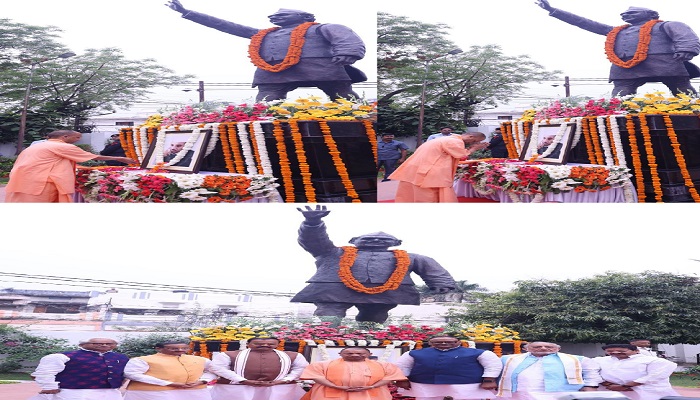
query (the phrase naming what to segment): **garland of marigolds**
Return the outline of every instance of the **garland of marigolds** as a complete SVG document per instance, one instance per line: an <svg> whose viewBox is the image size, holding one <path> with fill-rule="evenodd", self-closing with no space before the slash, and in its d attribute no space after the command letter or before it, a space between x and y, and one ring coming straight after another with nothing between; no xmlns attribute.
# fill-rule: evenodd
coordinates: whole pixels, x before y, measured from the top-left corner
<svg viewBox="0 0 700 400"><path fill-rule="evenodd" d="M649 46L651 39L651 34L653 26L662 20L655 19L647 22L640 27L638 44L633 58L627 61L623 61L614 53L615 42L618 34L624 29L630 26L629 24L616 27L611 30L607 35L605 45L605 52L609 60L616 66L624 68L631 68L638 65L646 59L648 55Z"/></svg>
<svg viewBox="0 0 700 400"><path fill-rule="evenodd" d="M398 289L402 282L408 272L408 267L410 264L410 258L407 252L402 250L392 250L396 261L396 267L394 271L385 283L376 287L367 287L358 281L352 274L351 268L355 262L358 250L355 246L344 246L342 255L339 264L339 276L343 284L347 287L355 291L367 294L378 294L386 291Z"/></svg>
<svg viewBox="0 0 700 400"><path fill-rule="evenodd" d="M303 145L302 136L299 129L298 122L292 118L289 123L291 134L295 147L295 152L297 156L298 163L306 197L306 201L312 203L316 202L315 191L311 179L310 167L308 163Z"/></svg>
<svg viewBox="0 0 700 400"><path fill-rule="evenodd" d="M654 192L654 197L656 202L662 202L661 198L662 190L657 167L656 158L653 153L653 149L650 131L645 114L639 114L639 118L641 131L644 142L644 146L646 151L647 159L650 170L652 185Z"/></svg>
<svg viewBox="0 0 700 400"><path fill-rule="evenodd" d="M262 166L262 161L260 153L260 149L259 149L256 136L254 133L254 128L252 123L249 123L247 127L247 134L249 135L252 147L253 147L253 152L256 163L256 167L259 174L264 174Z"/></svg>
<svg viewBox="0 0 700 400"><path fill-rule="evenodd" d="M278 120L273 120L273 134L276 140L276 142L279 159L280 168L285 195L285 200L287 203L291 203L295 202L294 188L293 184L291 167L287 152L286 145L284 141L284 132L281 126L281 122Z"/></svg>
<svg viewBox="0 0 700 400"><path fill-rule="evenodd" d="M365 119L361 121L365 127L365 132L368 137L372 149L373 157L374 155L375 165L378 161L378 155L377 150L378 152L377 146L378 146L376 133L373 127L372 121Z"/></svg>
<svg viewBox="0 0 700 400"><path fill-rule="evenodd" d="M637 184L638 202L645 202L646 196L644 183L644 179L642 173L642 164L636 137L636 132L633 117L629 114L625 116L626 122L626 126L629 137L631 152L630 156L632 160L635 178Z"/></svg>
<svg viewBox="0 0 700 400"><path fill-rule="evenodd" d="M326 121L320 119L319 125L330 154L332 158L334 165L345 188L349 197L351 197L353 203L357 203L360 202L359 196L355 189L345 164L340 156L340 152L335 141L332 136L330 127Z"/></svg>
<svg viewBox="0 0 700 400"><path fill-rule="evenodd" d="M691 196L695 202L700 202L700 196L695 188L688 170L684 155L681 151L677 135L673 126L670 115L665 114L663 117L667 132L669 138L682 176L683 176L685 184L688 189Z"/></svg>
<svg viewBox="0 0 700 400"><path fill-rule="evenodd" d="M263 40L268 33L278 30L281 27L275 27L262 30L252 36L248 51L250 59L255 66L266 71L273 72L279 72L287 69L297 64L300 60L305 39L304 37L308 29L313 25L319 24L315 22L306 22L299 25L292 30L291 34L289 47L284 59L281 63L275 65L271 65L264 61L260 55L260 48Z"/></svg>
<svg viewBox="0 0 700 400"><path fill-rule="evenodd" d="M246 173L245 159L241 150L237 135L236 127L236 123L232 122L227 122L229 123L225 123L227 130L228 140L232 150L235 168L236 168L236 173Z"/></svg>

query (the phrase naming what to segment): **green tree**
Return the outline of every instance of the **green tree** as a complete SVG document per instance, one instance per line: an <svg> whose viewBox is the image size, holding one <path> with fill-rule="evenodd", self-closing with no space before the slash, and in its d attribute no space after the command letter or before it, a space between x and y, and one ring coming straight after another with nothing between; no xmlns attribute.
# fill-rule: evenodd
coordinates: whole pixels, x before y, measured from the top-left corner
<svg viewBox="0 0 700 400"><path fill-rule="evenodd" d="M378 19L378 65L380 84L378 90L378 104L380 116L379 130L400 136L417 131L421 92L425 81L425 102L424 133L433 133L443 124L450 124L459 129L479 124L474 118L475 112L485 107L495 106L500 102L506 103L516 94L524 89L527 83L550 79L560 71L549 71L526 55L505 55L498 45L473 45L461 53L447 56L450 51L455 50L458 46L448 39L448 26L441 24L428 24L381 12Z"/></svg>
<svg viewBox="0 0 700 400"><path fill-rule="evenodd" d="M0 324L0 354L5 356L0 362L0 373L12 372L21 368L21 362L36 361L42 357L49 354L65 351L72 349L65 339L56 339L36 336L26 333L20 329L3 324Z"/></svg>
<svg viewBox="0 0 700 400"><path fill-rule="evenodd" d="M169 333L153 333L141 336L132 336L126 335L118 339L118 346L116 351L123 353L130 357L136 357L154 354L155 352L155 344L161 342L184 340L185 342L189 342L189 335L185 334Z"/></svg>
<svg viewBox="0 0 700 400"><path fill-rule="evenodd" d="M656 342L669 343L700 343L700 286L696 277L651 271L636 274L613 272L578 280L553 281L549 280L530 280L516 282L516 288L510 291L491 294L479 294L479 302L450 311L451 320L478 321L484 323L501 324L526 333L524 340L545 340L557 342L601 342L605 343L624 342L636 337L644 337Z"/></svg>

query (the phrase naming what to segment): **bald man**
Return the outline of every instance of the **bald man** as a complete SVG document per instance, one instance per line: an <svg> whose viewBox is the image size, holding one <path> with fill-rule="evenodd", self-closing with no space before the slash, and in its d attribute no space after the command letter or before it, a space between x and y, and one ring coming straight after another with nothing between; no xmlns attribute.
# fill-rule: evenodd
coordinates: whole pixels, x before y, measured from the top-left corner
<svg viewBox="0 0 700 400"><path fill-rule="evenodd" d="M79 342L79 349L62 353L52 354L42 357L35 371L31 374L41 389L40 394L60 394L56 399L67 400L122 400L122 395L118 389L122 384L124 379L123 370L129 358L123 354L112 351L118 346L115 340L107 338L93 338Z"/></svg>

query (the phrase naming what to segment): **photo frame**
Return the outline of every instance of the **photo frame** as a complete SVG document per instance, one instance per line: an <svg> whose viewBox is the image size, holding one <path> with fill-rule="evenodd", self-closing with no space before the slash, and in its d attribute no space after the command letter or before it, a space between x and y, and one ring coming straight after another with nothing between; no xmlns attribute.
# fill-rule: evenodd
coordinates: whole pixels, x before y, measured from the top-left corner
<svg viewBox="0 0 700 400"><path fill-rule="evenodd" d="M202 130L196 134L192 131L166 131L164 136L159 136L151 143L142 163L141 169L149 169L155 167L159 159L158 155L162 154L162 162L171 163L176 160L174 164L161 166L161 168L170 172L185 173L198 173L208 145L212 134L212 130Z"/></svg>
<svg viewBox="0 0 700 400"><path fill-rule="evenodd" d="M566 164L576 128L576 124L572 122L555 124L538 125L527 138L520 155L520 161L528 161L538 154L543 154L534 160L547 164L559 165Z"/></svg>
<svg viewBox="0 0 700 400"><path fill-rule="evenodd" d="M384 346L357 346L366 348L371 352L371 356L374 356L383 361L395 363L402 354L410 350L408 344L403 346L399 346L389 349ZM317 346L306 346L303 350L302 355L306 358L309 363L323 361L322 352ZM340 351L348 347L338 346L327 346L326 351L330 360L336 359L340 358ZM390 353L387 358L384 358L385 354L388 350Z"/></svg>

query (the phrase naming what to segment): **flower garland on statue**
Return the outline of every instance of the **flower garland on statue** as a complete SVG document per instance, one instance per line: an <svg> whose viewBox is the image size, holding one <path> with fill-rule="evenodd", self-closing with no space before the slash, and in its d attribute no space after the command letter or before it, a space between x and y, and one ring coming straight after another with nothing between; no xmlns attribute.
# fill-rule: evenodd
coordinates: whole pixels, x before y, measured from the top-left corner
<svg viewBox="0 0 700 400"><path fill-rule="evenodd" d="M260 55L260 50L263 40L268 33L278 30L281 27L274 27L262 30L252 36L248 51L250 59L255 66L266 71L273 72L279 72L287 69L295 65L300 61L303 47L305 40L304 36L310 27L317 24L316 22L306 22L299 25L292 30L290 40L290 44L286 55L282 62L275 65L271 65L264 61Z"/></svg>
<svg viewBox="0 0 700 400"><path fill-rule="evenodd" d="M332 136L330 127L325 120L318 121L326 144L329 150L329 154L331 155L334 165L345 188L348 196L351 198L353 203L357 203L360 202L359 195L355 189L345 164L340 156L340 152L335 141Z"/></svg>
<svg viewBox="0 0 700 400"><path fill-rule="evenodd" d="M638 65L646 59L648 55L649 46L651 41L651 32L655 24L661 22L661 20L655 19L647 22L641 26L639 33L639 38L637 48L632 59L624 61L616 55L614 49L617 36L622 30L630 26L629 24L624 25L613 28L607 35L605 43L605 52L610 62L619 67L624 68L631 68Z"/></svg>
<svg viewBox="0 0 700 400"><path fill-rule="evenodd" d="M355 291L368 294L378 294L386 291L398 289L402 282L408 272L408 267L410 264L410 258L407 252L402 250L392 250L396 261L396 267L394 271L385 283L376 287L367 287L358 281L352 274L351 268L355 262L358 250L355 246L342 246L343 253L340 259L339 266L339 276L343 284L347 287Z"/></svg>
<svg viewBox="0 0 700 400"><path fill-rule="evenodd" d="M247 174L257 174L257 168L255 164L255 159L253 155L251 145L247 133L247 124L243 122L239 122L237 125L237 132L240 142L243 154L244 159L247 167Z"/></svg>
<svg viewBox="0 0 700 400"><path fill-rule="evenodd" d="M669 138L682 176L691 196L695 202L700 202L700 196L696 190L686 164L685 158L680 148L680 144L671 119L669 115L663 115L663 117L667 132Z"/></svg>

